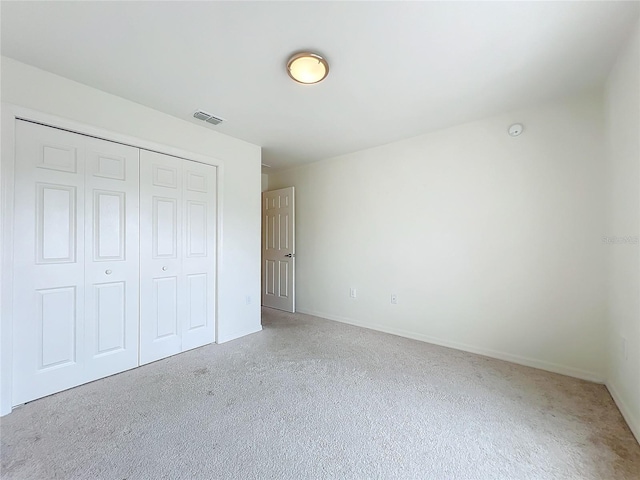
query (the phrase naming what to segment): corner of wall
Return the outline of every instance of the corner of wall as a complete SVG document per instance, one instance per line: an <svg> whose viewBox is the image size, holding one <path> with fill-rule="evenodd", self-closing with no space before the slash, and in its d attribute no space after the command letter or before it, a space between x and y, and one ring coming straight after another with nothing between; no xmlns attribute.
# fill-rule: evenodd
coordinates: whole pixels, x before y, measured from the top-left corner
<svg viewBox="0 0 640 480"><path fill-rule="evenodd" d="M257 328L253 328L246 330L241 330L223 334L225 335L220 335L216 343L220 344L235 340L242 337L256 333L262 331L262 327L261 325Z"/></svg>
<svg viewBox="0 0 640 480"><path fill-rule="evenodd" d="M640 442L640 419L635 416L630 407L612 382L608 381L604 384L616 404L622 415L639 444Z"/></svg>
<svg viewBox="0 0 640 480"><path fill-rule="evenodd" d="M608 329L606 385L614 400L636 438L640 443L640 255L638 251L638 237L640 233L640 28L639 20L634 31L621 50L605 84L606 153L608 202L607 225L603 235L616 239L607 246L608 288L607 317Z"/></svg>

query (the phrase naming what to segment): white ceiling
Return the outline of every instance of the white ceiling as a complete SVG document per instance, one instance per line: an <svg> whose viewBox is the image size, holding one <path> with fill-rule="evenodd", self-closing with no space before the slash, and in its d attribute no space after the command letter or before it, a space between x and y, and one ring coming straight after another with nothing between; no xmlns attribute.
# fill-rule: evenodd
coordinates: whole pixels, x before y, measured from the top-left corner
<svg viewBox="0 0 640 480"><path fill-rule="evenodd" d="M603 83L618 51L639 17L639 2L162 2L2 2L2 54L212 129L263 146L263 162L278 167L314 161L378 145L548 99L560 97ZM330 62L330 76L321 84L307 86L293 83L284 71L288 55L304 48L322 53ZM198 107L227 119L227 123L212 128L190 117Z"/></svg>

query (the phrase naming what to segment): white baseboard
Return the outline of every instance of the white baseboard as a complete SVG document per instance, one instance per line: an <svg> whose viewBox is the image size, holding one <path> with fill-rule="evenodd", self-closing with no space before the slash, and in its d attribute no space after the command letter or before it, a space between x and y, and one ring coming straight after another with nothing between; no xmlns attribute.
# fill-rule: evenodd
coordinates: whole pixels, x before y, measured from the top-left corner
<svg viewBox="0 0 640 480"><path fill-rule="evenodd" d="M602 374L601 374L545 361L516 355L508 353L447 340L396 328L372 324L368 324L347 318L314 311L310 311L298 308L297 312L352 325L391 334L422 341L441 346L464 351L539 369L573 377L597 383L604 384L604 379Z"/></svg>
<svg viewBox="0 0 640 480"><path fill-rule="evenodd" d="M626 402L622 398L618 391L611 382L608 382L605 384L622 415L636 439L640 444L640 420L633 415Z"/></svg>
<svg viewBox="0 0 640 480"><path fill-rule="evenodd" d="M224 335L219 335L216 343L219 344L225 343L245 336L262 331L262 327L261 325L257 328L251 329L244 331L239 331Z"/></svg>

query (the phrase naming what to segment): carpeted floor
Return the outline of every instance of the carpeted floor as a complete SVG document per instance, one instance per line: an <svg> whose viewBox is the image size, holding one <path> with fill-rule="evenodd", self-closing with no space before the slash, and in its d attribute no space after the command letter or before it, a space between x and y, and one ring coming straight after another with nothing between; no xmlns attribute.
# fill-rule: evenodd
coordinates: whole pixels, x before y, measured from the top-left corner
<svg viewBox="0 0 640 480"><path fill-rule="evenodd" d="M640 479L640 449L604 386L449 349L298 314L294 315L264 309L264 331L223 345L205 347L23 405L1 421L2 477L9 479L309 479L313 478L504 479Z"/></svg>

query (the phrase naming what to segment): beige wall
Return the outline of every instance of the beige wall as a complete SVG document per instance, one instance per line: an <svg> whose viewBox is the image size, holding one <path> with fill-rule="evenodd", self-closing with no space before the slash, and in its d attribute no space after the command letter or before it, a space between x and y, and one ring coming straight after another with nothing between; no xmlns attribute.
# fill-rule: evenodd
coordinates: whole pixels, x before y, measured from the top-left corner
<svg viewBox="0 0 640 480"><path fill-rule="evenodd" d="M505 114L289 170L269 174L269 189L296 186L297 232L297 306L300 311L590 379L604 380L606 313L604 249L602 243L605 210L603 101L599 91L570 99ZM516 139L507 135L507 127L516 121L525 124L524 134ZM349 288L357 288L357 299L349 298ZM398 305L391 305L390 294L398 294Z"/></svg>
<svg viewBox="0 0 640 480"><path fill-rule="evenodd" d="M639 441L640 440L640 258L637 240L640 232L640 37L639 26L618 59L610 75L606 88L607 148L609 191L609 222L605 234L613 239L606 247L609 263L609 313L610 321L608 386Z"/></svg>

